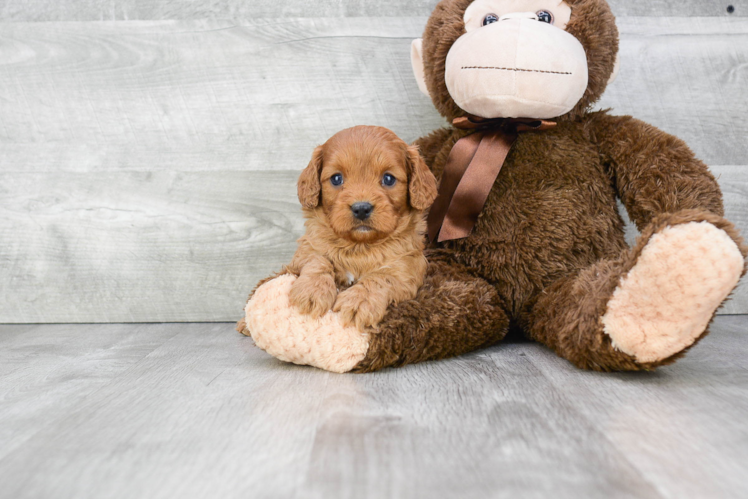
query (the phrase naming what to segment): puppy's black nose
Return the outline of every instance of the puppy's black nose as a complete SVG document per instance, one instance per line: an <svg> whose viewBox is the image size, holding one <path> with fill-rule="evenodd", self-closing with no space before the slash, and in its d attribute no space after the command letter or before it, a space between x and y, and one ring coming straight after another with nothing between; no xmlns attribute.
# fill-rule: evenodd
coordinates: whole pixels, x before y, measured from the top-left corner
<svg viewBox="0 0 748 500"><path fill-rule="evenodd" d="M351 205L351 210L353 213L354 217L362 221L363 221L369 218L374 208L372 204L367 202L358 202Z"/></svg>

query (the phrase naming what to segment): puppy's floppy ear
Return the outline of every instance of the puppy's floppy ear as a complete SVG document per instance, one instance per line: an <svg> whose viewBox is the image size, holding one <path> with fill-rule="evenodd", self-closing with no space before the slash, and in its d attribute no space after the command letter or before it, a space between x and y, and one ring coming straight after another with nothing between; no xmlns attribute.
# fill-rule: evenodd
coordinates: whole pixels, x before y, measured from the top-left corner
<svg viewBox="0 0 748 500"><path fill-rule="evenodd" d="M410 203L413 208L417 210L425 210L431 206L437 196L437 183L434 176L425 163L421 156L417 146L409 146L407 153L407 161L409 165L409 185Z"/></svg>
<svg viewBox="0 0 748 500"><path fill-rule="evenodd" d="M298 180L297 187L298 198L303 207L309 209L315 208L319 205L321 188L320 177L323 161L323 146L318 146L314 151L311 161L301 174Z"/></svg>

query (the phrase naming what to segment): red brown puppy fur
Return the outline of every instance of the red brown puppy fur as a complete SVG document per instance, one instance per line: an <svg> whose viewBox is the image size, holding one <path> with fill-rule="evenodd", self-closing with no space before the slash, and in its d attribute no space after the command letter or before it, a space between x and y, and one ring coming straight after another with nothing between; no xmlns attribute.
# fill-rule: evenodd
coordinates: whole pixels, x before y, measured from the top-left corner
<svg viewBox="0 0 748 500"><path fill-rule="evenodd" d="M290 303L304 313L318 318L331 309L339 313L345 326L355 324L360 330L375 325L381 320L390 304L414 298L423 281L427 264L423 253L425 225L424 210L430 206L436 195L436 181L415 147L409 146L389 130L381 127L359 126L340 132L314 151L313 158L299 178L298 194L306 220L306 233L298 242L298 249L285 271L298 276L291 290ZM371 204L370 215L358 219L354 214L355 204Z"/></svg>

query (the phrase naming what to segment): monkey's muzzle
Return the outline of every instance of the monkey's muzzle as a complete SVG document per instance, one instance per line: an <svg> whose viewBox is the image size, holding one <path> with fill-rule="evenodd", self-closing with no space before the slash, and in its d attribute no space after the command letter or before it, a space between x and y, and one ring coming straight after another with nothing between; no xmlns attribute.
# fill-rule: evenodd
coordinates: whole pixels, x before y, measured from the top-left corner
<svg viewBox="0 0 748 500"><path fill-rule="evenodd" d="M508 19L466 33L455 42L446 59L445 78L449 93L460 108L481 118L519 118L530 117L540 119L554 118L571 111L584 95L588 82L588 71L586 55L583 46L574 36L561 29L545 23L530 19Z"/></svg>

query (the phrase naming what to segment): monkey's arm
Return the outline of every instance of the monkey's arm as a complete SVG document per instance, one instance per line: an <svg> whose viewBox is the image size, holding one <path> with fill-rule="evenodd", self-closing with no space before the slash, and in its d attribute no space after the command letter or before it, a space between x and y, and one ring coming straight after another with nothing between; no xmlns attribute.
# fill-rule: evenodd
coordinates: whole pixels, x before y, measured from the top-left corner
<svg viewBox="0 0 748 500"><path fill-rule="evenodd" d="M722 216L724 212L721 191L715 179L705 164L696 158L693 153L683 141L646 123L628 116L617 117L598 112L590 115L585 125L585 131L598 148L617 192L630 217L641 231L656 215L684 210L697 210L706 211Z"/></svg>

